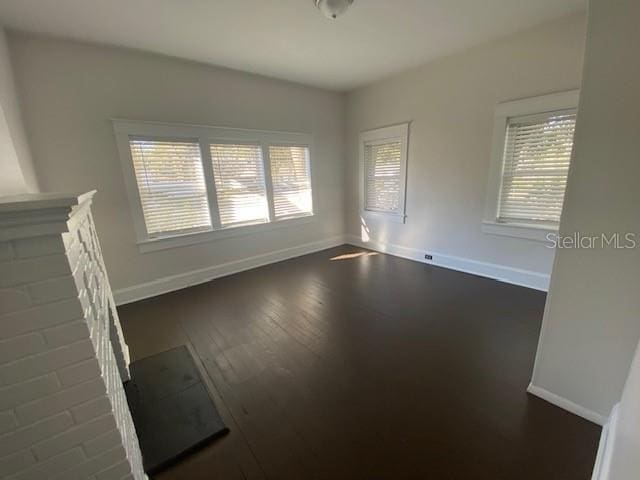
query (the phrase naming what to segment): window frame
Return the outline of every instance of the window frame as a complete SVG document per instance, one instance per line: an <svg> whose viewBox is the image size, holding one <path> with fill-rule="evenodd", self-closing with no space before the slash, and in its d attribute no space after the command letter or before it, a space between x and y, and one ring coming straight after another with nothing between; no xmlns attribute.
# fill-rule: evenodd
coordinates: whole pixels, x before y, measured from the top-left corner
<svg viewBox="0 0 640 480"><path fill-rule="evenodd" d="M317 190L314 177L313 159L314 155L313 134L307 133L245 129L225 127L117 119L111 119L122 169L138 247L141 253L213 241L221 239L270 231L274 229L315 222L317 217ZM147 232L129 142L130 137L196 141L199 143L212 228L198 231L150 237ZM269 215L269 222L222 227L220 222L216 190L211 159L210 143L235 143L242 144L252 144L261 146ZM304 146L309 149L309 168L312 193L312 214L276 220L273 210L273 193L269 153L269 145L287 145Z"/></svg>
<svg viewBox="0 0 640 480"><path fill-rule="evenodd" d="M360 213L363 218L375 219L400 223L406 223L406 199L408 148L410 122L363 131L359 135L359 206ZM365 149L366 143L378 144L387 143L391 141L400 141L401 145L400 170L400 207L397 212L374 210L366 208L366 170Z"/></svg>
<svg viewBox="0 0 640 480"><path fill-rule="evenodd" d="M577 111L579 98L579 89L566 91L500 103L495 107L490 166L482 230L486 234L505 236L544 242L548 241L548 234L558 232L558 225L539 221L525 222L510 222L498 221L498 217L503 178L504 160L504 152L509 119L516 117L542 115L570 110Z"/></svg>

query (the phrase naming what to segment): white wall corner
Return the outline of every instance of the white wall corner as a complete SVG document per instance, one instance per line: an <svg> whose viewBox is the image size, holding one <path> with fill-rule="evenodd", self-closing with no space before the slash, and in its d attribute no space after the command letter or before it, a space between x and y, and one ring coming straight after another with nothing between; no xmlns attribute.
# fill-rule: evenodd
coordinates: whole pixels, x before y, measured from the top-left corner
<svg viewBox="0 0 640 480"><path fill-rule="evenodd" d="M591 480L609 480L610 474L609 476L612 455L613 453L616 435L619 408L619 404L616 404L613 408L609 420L604 426L601 435L598 450Z"/></svg>
<svg viewBox="0 0 640 480"><path fill-rule="evenodd" d="M39 187L32 156L25 128L16 85L15 74L12 64L5 30L0 25L0 194L7 195L39 191Z"/></svg>
<svg viewBox="0 0 640 480"><path fill-rule="evenodd" d="M289 259L338 246L347 242L342 234L330 238L270 252L225 263L161 278L153 281L115 290L114 296L117 306L156 296L210 281L214 279Z"/></svg>
<svg viewBox="0 0 640 480"><path fill-rule="evenodd" d="M530 383L526 391L544 400L569 412L602 426L607 423L607 419L606 415L596 412L573 402L565 398L551 392L545 389Z"/></svg>
<svg viewBox="0 0 640 480"><path fill-rule="evenodd" d="M356 235L347 235L347 242L353 245L424 263L497 280L503 282L526 287L542 291L548 291L550 275L538 272L515 268L502 265L479 261L467 258L443 254L429 250L433 258L429 261L424 258L425 250L419 250L414 248L374 241L364 241Z"/></svg>

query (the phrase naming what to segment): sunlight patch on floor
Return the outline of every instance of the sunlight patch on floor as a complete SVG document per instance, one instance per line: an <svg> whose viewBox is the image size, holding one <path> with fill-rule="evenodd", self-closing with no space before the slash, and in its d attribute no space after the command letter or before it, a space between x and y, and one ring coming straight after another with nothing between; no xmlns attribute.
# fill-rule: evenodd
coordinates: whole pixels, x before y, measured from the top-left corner
<svg viewBox="0 0 640 480"><path fill-rule="evenodd" d="M356 258L361 257L366 257L378 255L378 253L376 252L368 252L362 251L364 252L358 252L350 253L339 255L330 259L331 261L340 260L344 260Z"/></svg>

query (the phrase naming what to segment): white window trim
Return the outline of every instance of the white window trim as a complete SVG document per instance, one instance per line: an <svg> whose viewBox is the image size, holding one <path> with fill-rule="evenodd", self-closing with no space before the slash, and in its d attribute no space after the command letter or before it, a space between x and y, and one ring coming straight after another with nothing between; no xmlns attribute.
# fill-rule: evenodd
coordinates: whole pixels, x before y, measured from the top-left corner
<svg viewBox="0 0 640 480"><path fill-rule="evenodd" d="M579 89L500 103L495 107L491 159L484 216L482 224L482 231L488 234L506 236L544 242L548 241L548 234L558 232L558 226L553 224L519 222L515 223L497 222L504 161L504 151L508 122L509 118L527 115L533 115L578 108Z"/></svg>
<svg viewBox="0 0 640 480"><path fill-rule="evenodd" d="M308 133L257 130L159 122L112 119L113 127L125 182L126 189L139 251L143 253L207 242L238 236L267 232L276 229L315 222L318 214L316 197L317 191L314 174L313 135ZM210 208L212 228L195 232L177 234L150 238L147 233L129 144L129 136L199 140ZM271 220L269 222L221 228L217 207L217 200L210 155L209 143L248 143L259 144L262 149L266 187ZM298 217L275 220L273 208L270 166L268 151L269 145L286 145L305 146L309 148L309 155L312 195L312 214Z"/></svg>
<svg viewBox="0 0 640 480"><path fill-rule="evenodd" d="M375 219L400 223L405 223L406 219L406 191L407 169L408 146L409 128L410 122L360 132L359 139L359 195L360 213L365 218ZM364 146L366 142L379 142L387 140L397 140L401 142L401 160L400 189L401 207L399 213L377 211L373 210L367 210L365 207L365 180L366 176L365 169Z"/></svg>

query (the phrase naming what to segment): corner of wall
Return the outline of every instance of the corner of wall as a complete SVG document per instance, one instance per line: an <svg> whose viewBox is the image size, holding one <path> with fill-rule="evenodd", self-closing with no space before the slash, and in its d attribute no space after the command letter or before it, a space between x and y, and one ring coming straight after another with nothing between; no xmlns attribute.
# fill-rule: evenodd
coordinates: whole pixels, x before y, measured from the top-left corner
<svg viewBox="0 0 640 480"><path fill-rule="evenodd" d="M0 181L0 194L9 194L39 191L39 184L36 173L27 134L24 126L18 91L11 60L11 54L6 31L0 27L0 123L0 132L3 148L0 163L0 170L2 174Z"/></svg>

